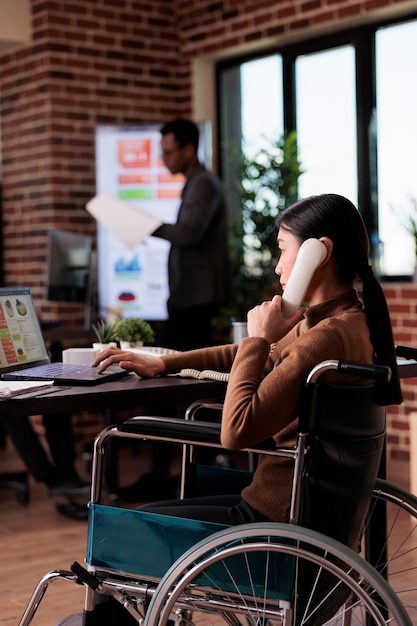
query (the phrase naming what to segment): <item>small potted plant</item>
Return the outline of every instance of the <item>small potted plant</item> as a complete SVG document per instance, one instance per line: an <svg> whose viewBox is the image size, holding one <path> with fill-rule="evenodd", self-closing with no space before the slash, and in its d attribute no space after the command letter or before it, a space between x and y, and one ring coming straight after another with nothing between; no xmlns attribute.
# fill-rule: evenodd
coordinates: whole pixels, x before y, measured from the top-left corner
<svg viewBox="0 0 417 626"><path fill-rule="evenodd" d="M117 345L115 340L114 333L114 325L108 323L104 320L99 320L97 323L92 325L92 329L98 340L98 342L93 343L93 349L100 351L102 351L110 345L115 346Z"/></svg>
<svg viewBox="0 0 417 626"><path fill-rule="evenodd" d="M119 342L122 349L127 349L143 346L143 342L152 343L155 339L155 334L149 323L139 318L123 318L118 320L114 324L114 338Z"/></svg>

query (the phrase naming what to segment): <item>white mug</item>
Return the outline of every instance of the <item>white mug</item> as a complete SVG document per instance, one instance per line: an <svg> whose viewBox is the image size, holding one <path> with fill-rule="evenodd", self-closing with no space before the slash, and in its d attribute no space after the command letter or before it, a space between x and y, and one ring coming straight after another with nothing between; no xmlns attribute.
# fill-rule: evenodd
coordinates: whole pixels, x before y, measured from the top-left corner
<svg viewBox="0 0 417 626"><path fill-rule="evenodd" d="M232 325L232 342L235 343L239 343L243 338L248 336L247 326L247 322L233 322Z"/></svg>

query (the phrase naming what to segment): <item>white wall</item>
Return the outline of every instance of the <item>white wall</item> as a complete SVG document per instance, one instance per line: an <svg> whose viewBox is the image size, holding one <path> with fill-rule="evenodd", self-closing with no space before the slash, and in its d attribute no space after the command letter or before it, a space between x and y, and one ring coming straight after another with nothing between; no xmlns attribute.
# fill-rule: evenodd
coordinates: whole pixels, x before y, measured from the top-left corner
<svg viewBox="0 0 417 626"><path fill-rule="evenodd" d="M0 52L30 41L31 33L31 18L30 13L29 0L0 0Z"/></svg>
<svg viewBox="0 0 417 626"><path fill-rule="evenodd" d="M29 43L31 38L31 18L30 13L29 0L0 0L0 53L21 45ZM0 131L0 155L2 150L1 139L1 128ZM2 178L1 171L1 158L0 161L0 182Z"/></svg>

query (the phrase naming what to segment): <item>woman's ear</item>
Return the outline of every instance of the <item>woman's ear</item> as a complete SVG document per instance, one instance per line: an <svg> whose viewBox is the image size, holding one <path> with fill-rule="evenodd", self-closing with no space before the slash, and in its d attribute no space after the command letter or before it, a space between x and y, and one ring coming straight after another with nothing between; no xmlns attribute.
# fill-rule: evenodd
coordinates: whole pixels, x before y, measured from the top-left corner
<svg viewBox="0 0 417 626"><path fill-rule="evenodd" d="M326 237L321 237L319 240L325 245L327 252L325 257L321 263L320 263L319 267L321 267L327 264L330 259L332 255L333 247L333 242L330 238Z"/></svg>

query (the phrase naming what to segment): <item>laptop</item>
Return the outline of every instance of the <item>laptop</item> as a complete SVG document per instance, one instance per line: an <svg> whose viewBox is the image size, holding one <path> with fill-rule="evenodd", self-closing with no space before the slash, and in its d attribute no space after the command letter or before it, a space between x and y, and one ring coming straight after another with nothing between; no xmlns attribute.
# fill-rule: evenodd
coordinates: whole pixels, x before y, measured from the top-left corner
<svg viewBox="0 0 417 626"><path fill-rule="evenodd" d="M53 381L55 385L95 385L119 378L129 373L117 366L111 366L103 374L98 374L97 369L86 365L65 364L60 362L51 362L47 350L31 293L29 287L12 287L8 288L0 288L0 376L2 380L24 380Z"/></svg>

